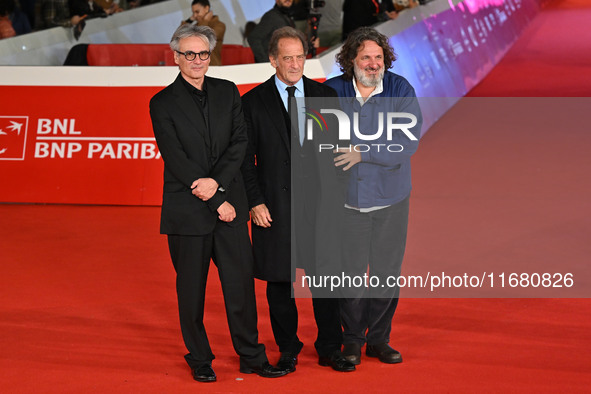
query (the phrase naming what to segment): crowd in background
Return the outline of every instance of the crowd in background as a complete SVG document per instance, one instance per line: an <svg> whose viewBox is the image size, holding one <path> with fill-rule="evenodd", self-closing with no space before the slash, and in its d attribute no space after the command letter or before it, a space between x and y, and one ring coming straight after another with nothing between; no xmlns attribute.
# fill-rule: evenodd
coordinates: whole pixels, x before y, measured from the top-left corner
<svg viewBox="0 0 591 394"><path fill-rule="evenodd" d="M268 62L267 44L272 32L281 26L292 26L305 33L308 37L313 55L319 47L327 48L341 43L350 32L361 26L371 26L377 23L396 18L401 10L414 7L427 0L275 0L275 6L263 15L259 22L249 21L241 30L243 37L243 46L251 46L256 62ZM54 27L73 28L76 40L80 35L87 19L103 18L113 14L141 6L156 3L164 0L0 0L0 39ZM218 46L212 56L212 65L220 65L222 45L226 26L212 11L208 0L193 0L191 6L191 16L181 23L191 23L210 26L217 32Z"/></svg>
<svg viewBox="0 0 591 394"><path fill-rule="evenodd" d="M83 25L83 21L93 18L105 17L114 13L158 2L163 0L0 0L0 39L7 38L53 27L74 27Z"/></svg>
<svg viewBox="0 0 591 394"><path fill-rule="evenodd" d="M324 47L331 47L339 44L346 39L349 33L360 27L371 26L397 17L399 12L406 8L412 8L419 5L419 0L326 0L322 1L308 0L275 0L275 6L263 15L258 24L250 26L249 34L245 38L252 49L256 62L268 62L268 45L272 32L281 27L288 26L294 27L306 34L312 54L316 53L315 48Z"/></svg>

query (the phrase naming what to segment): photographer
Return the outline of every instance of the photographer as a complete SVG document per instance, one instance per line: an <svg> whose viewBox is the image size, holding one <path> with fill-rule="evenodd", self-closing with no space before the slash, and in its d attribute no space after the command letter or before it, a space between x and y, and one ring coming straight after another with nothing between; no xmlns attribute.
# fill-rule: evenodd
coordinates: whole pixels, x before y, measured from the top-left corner
<svg viewBox="0 0 591 394"><path fill-rule="evenodd" d="M300 18L304 15L301 8L303 3L307 9L309 2L304 0L294 8L294 0L276 0L275 6L263 15L260 21L247 38L249 44L252 50L257 63L269 61L268 50L270 39L274 31L284 26L296 27L296 22L294 19L294 11L297 9L301 11L298 14ZM315 50L319 45L319 41L314 29L309 27L309 17L308 20L308 40L310 43L310 53L315 54Z"/></svg>
<svg viewBox="0 0 591 394"><path fill-rule="evenodd" d="M257 63L269 61L268 52L269 41L273 32L278 29L286 26L295 27L295 23L291 13L291 7L293 4L293 0L276 0L275 6L263 15L260 21L248 36L248 42L252 50Z"/></svg>
<svg viewBox="0 0 591 394"><path fill-rule="evenodd" d="M331 47L340 44L342 32L342 18L343 0L329 0L325 1L313 1L311 9L315 12L321 15L321 22L318 28L318 34L320 41L320 46L325 47ZM321 7L319 3L325 3Z"/></svg>

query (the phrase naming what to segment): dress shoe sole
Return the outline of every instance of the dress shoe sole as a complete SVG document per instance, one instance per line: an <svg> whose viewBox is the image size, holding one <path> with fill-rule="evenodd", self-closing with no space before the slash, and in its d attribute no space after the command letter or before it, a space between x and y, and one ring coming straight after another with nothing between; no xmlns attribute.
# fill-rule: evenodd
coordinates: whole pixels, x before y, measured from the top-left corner
<svg viewBox="0 0 591 394"><path fill-rule="evenodd" d="M289 368L282 368L280 367L281 363L281 359L277 364L276 367L279 369L286 371L286 373L291 373L296 371L296 366L298 362L297 359L297 357L293 363L293 367Z"/></svg>
<svg viewBox="0 0 591 394"><path fill-rule="evenodd" d="M296 371L296 367L295 366L292 368L288 368L290 369L285 368L285 369L279 367L277 368L281 369L287 373L287 374L292 373Z"/></svg>
<svg viewBox="0 0 591 394"><path fill-rule="evenodd" d="M203 368L199 367L192 371L192 376L195 381L206 383L211 382L215 382L217 377L216 377L215 373L211 367L207 368ZM198 373L198 370L202 370L201 373Z"/></svg>
<svg viewBox="0 0 591 394"><path fill-rule="evenodd" d="M202 378L194 377L194 381L195 380L199 382L207 383L212 382L216 382L216 377L210 377Z"/></svg>
<svg viewBox="0 0 591 394"><path fill-rule="evenodd" d="M320 361L317 363L321 366L325 366L330 367L334 370L338 372L351 372L355 371L355 368L349 369L335 369L331 363L330 361Z"/></svg>
<svg viewBox="0 0 591 394"><path fill-rule="evenodd" d="M286 373L279 374L275 374L269 375L262 373L258 372L255 370L248 368L242 368L241 366L240 371L241 373L248 374L256 374L262 377L267 378L275 378L284 376L288 373L286 371L282 371Z"/></svg>
<svg viewBox="0 0 591 394"><path fill-rule="evenodd" d="M365 353L368 357L372 357L377 358L383 363L390 364L395 364L400 363L403 361L401 356L396 357L398 358L392 359L381 357L379 354L372 352L369 351Z"/></svg>

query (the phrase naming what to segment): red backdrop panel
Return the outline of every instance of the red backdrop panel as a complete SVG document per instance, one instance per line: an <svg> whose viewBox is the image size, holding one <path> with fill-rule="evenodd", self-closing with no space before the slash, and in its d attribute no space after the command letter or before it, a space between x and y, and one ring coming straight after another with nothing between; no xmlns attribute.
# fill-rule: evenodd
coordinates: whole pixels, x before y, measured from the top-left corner
<svg viewBox="0 0 591 394"><path fill-rule="evenodd" d="M0 156L0 202L12 202L147 205L160 204L162 164L153 136L148 107L149 100L161 87L0 87L0 96L13 98L3 103L0 121L0 151L7 149Z"/></svg>
<svg viewBox="0 0 591 394"><path fill-rule="evenodd" d="M163 87L81 87L59 86L40 87L18 86L0 86L0 97L12 99L3 101L0 119L0 202L135 205L161 205L163 164L153 134L149 111L149 99ZM243 94L258 84L238 85L239 92Z"/></svg>

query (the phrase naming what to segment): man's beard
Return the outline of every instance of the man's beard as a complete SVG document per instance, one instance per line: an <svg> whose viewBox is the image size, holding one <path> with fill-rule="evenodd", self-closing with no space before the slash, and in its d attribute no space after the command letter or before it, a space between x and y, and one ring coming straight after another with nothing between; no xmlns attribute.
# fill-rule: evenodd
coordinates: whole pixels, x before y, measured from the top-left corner
<svg viewBox="0 0 591 394"><path fill-rule="evenodd" d="M364 71L364 70L358 67L357 64L354 64L354 73L356 80L366 87L377 87L383 79L384 75L384 67L381 67L378 74L372 75L367 76Z"/></svg>

